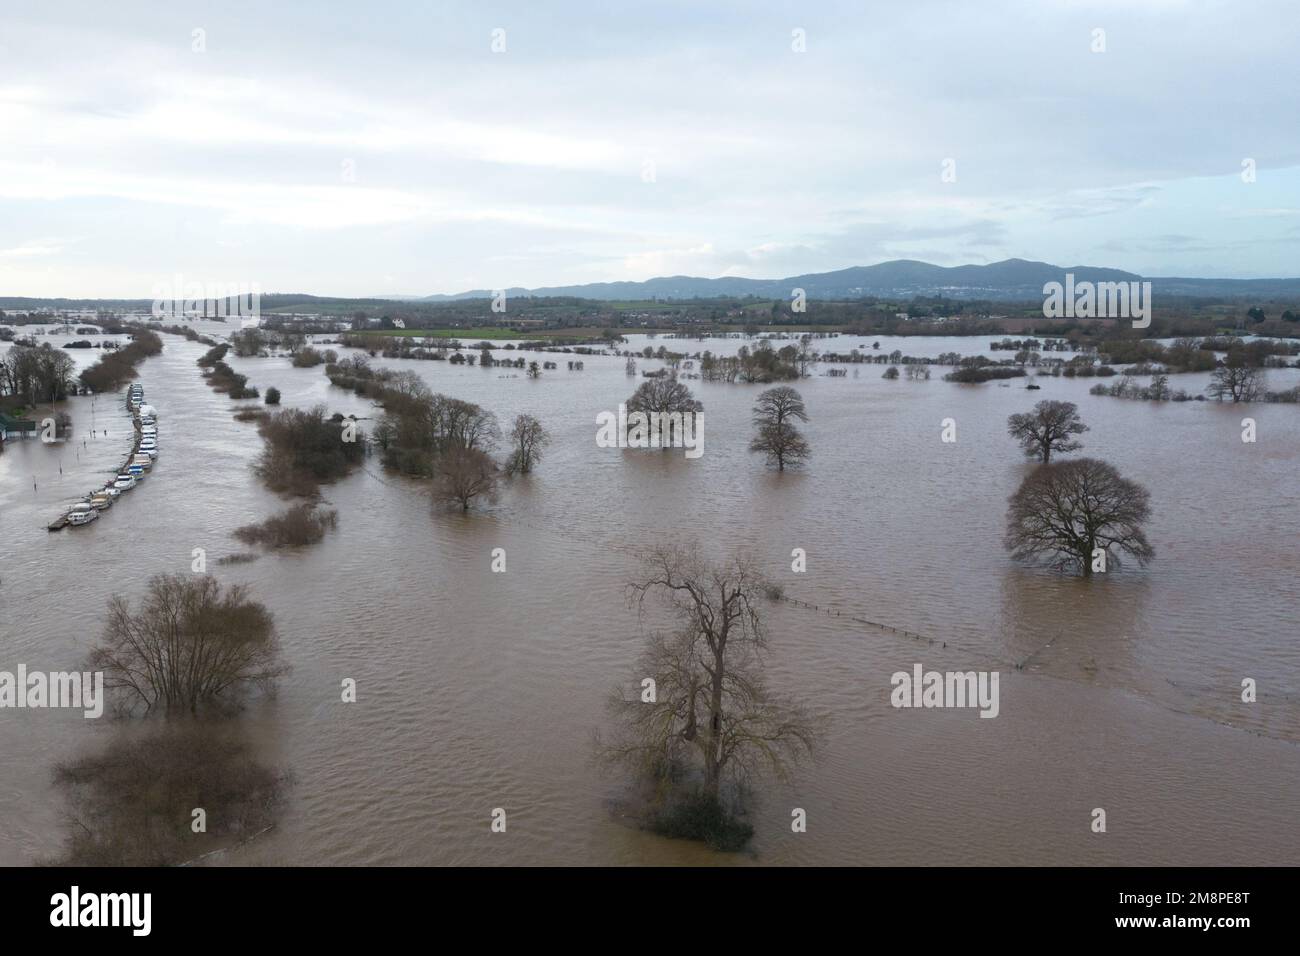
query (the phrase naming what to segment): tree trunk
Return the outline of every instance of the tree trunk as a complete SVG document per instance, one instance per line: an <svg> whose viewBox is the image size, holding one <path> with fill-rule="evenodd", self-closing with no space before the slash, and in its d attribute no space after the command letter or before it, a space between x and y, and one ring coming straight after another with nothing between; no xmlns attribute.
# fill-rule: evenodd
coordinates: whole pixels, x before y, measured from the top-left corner
<svg viewBox="0 0 1300 956"><path fill-rule="evenodd" d="M705 766L705 792L715 799L719 796L721 769L720 749L722 714L722 671L719 665L712 682L710 704L709 732L706 736L704 760Z"/></svg>

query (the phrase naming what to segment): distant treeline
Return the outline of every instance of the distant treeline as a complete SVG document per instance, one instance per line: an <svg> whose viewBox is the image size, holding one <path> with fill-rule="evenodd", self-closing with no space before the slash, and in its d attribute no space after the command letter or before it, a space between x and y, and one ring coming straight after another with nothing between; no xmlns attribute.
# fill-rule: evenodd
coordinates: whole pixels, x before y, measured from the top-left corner
<svg viewBox="0 0 1300 956"><path fill-rule="evenodd" d="M844 329L859 335L978 335L1032 332L1092 340L1113 336L1128 323L1097 319L1049 320L1042 315L1042 299L1015 301L958 299L941 296L864 297L840 301L809 299L798 312L790 300L759 296L613 301L567 297L508 296L505 313L495 310L492 297L450 301L347 299L277 294L260 296L264 331L328 332L345 322L357 333L376 327L441 330L489 326L517 329L522 337L532 330L588 329L613 335L644 330L670 330L687 335L710 331L739 330L753 334L766 327ZM1209 336L1225 330L1280 337L1300 337L1300 304L1292 300L1253 301L1227 297L1158 296L1150 327L1133 331L1138 338ZM65 300L8 300L26 306L26 311L0 318L13 324L50 321L55 317L32 310L47 302L52 307L100 306L99 324L112 321L113 309L138 310L148 308L147 300L116 303ZM285 317L288 312L315 314L320 318Z"/></svg>

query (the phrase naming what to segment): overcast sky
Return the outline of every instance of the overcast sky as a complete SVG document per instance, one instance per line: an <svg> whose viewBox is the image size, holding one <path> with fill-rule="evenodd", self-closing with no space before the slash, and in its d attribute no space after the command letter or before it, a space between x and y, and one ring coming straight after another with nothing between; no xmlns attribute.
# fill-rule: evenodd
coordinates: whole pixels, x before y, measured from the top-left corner
<svg viewBox="0 0 1300 956"><path fill-rule="evenodd" d="M353 296L447 292L691 274L773 278L908 257L949 265L1017 257L1122 268L1148 275L1245 277L1300 276L1300 2L861 0L849 3L596 2L332 3L121 3L0 0L0 295L143 297L178 274L188 281L258 283L263 291ZM1242 182L1244 159L1255 161L1255 182ZM504 30L504 52L493 52L494 30Z"/></svg>

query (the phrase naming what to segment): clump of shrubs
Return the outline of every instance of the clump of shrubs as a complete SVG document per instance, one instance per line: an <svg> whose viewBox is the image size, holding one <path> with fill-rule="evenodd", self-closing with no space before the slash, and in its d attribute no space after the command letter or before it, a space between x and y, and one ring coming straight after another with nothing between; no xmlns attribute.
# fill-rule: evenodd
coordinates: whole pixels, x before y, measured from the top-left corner
<svg viewBox="0 0 1300 956"><path fill-rule="evenodd" d="M217 361L204 373L210 386L214 391L227 393L233 399L257 398L259 394L258 390L247 386L247 376L237 373L228 365L222 361Z"/></svg>
<svg viewBox="0 0 1300 956"><path fill-rule="evenodd" d="M675 838L702 841L715 850L734 852L743 849L754 835L753 827L729 813L718 798L703 791L693 791L674 800L662 809L655 812L648 822L648 829L660 835Z"/></svg>
<svg viewBox="0 0 1300 956"><path fill-rule="evenodd" d="M277 387L268 387L265 397L265 403L268 405L276 405L280 404L281 398L281 394Z"/></svg>
<svg viewBox="0 0 1300 956"><path fill-rule="evenodd" d="M222 343L211 348L201 357L197 360L197 364L202 368L209 369L222 361L230 349L230 344Z"/></svg>
<svg viewBox="0 0 1300 956"><path fill-rule="evenodd" d="M992 365L986 366L971 366L960 368L944 376L945 381L961 383L981 383L997 379L1007 379L1026 376L1026 371L1022 368Z"/></svg>
<svg viewBox="0 0 1300 956"><path fill-rule="evenodd" d="M292 365L297 368L307 368L326 363L326 358L322 353L313 347L305 346L293 354Z"/></svg>
<svg viewBox="0 0 1300 956"><path fill-rule="evenodd" d="M270 549L307 546L318 543L328 531L336 528L338 515L336 510L317 510L313 504L303 503L289 508L279 515L273 516L258 524L251 524L236 529L232 534L240 541L249 545L261 545Z"/></svg>
<svg viewBox="0 0 1300 956"><path fill-rule="evenodd" d="M305 496L317 494L320 483L333 481L344 476L361 461L365 454L365 440L359 430L352 433L350 442L345 433L355 427L349 422L329 421L324 406L316 406L309 410L287 409L264 415L258 427L264 441L264 448L255 465L256 472L268 487L277 492Z"/></svg>
<svg viewBox="0 0 1300 956"><path fill-rule="evenodd" d="M218 559L217 564L222 566L239 564L250 563L258 559L259 555L253 552L237 552L222 557Z"/></svg>
<svg viewBox="0 0 1300 956"><path fill-rule="evenodd" d="M67 835L58 857L42 861L53 865L92 866L171 866L190 862L256 836L275 824L293 779L290 774L259 763L249 744L225 723L190 721L164 723L145 736L137 734L117 737L101 750L88 753L56 766L54 780L67 799ZM210 815L207 830L194 834L189 826L166 826L161 821L188 819L194 806L204 806Z"/></svg>

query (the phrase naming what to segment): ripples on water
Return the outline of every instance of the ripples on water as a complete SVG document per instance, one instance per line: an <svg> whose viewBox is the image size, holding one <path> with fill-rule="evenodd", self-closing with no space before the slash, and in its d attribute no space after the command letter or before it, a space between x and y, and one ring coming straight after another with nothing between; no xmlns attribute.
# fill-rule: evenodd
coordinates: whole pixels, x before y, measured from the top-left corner
<svg viewBox="0 0 1300 956"><path fill-rule="evenodd" d="M19 441L0 457L0 667L73 668L99 631L110 594L140 597L151 574L189 569L192 547L207 548L209 568L226 582L244 582L274 611L293 673L245 715L265 761L291 768L297 781L278 830L231 855L239 863L906 863L1294 863L1300 728L1300 601L1294 592L1300 435L1295 407L1255 405L1259 443L1240 443L1242 408L1200 403L1156 405L1087 395L1091 380L1042 379L1043 390L882 380L879 365L802 382L815 457L804 473L771 474L747 451L749 408L760 387L689 382L707 409L704 457L596 448L595 413L613 409L634 390L620 358L582 356L584 372L557 370L530 381L521 372L377 360L420 373L434 389L485 405L506 423L522 410L540 417L555 438L538 473L509 486L494 509L467 517L432 509L425 485L382 473L376 461L324 491L340 523L319 547L222 568L215 559L241 549L229 532L284 507L248 471L261 443L254 425L233 421L234 403L208 389L194 363L205 347L167 335L164 352L139 368L148 401L160 409L160 459L150 478L91 526L49 535L43 526L118 464L130 433L120 399L72 399L78 439L60 447ZM824 754L789 786L764 785L755 810L754 854L731 856L637 832L613 820L606 806L620 782L597 774L588 759L608 691L633 673L643 639L625 597L637 548L664 538L695 538L714 553L750 548L792 597L835 613L771 605L771 684L831 715ZM1085 453L1105 458L1152 491L1154 564L1085 582L1011 564L1000 546L1006 500L1026 471L1004 421L1044 397L1077 401L1088 424ZM112 729L63 712L0 712L0 863L21 863L57 850L60 820L49 768ZM892 710L888 676L917 662L934 669L1001 669L1001 717L982 721L971 711ZM369 402L329 386L321 369L292 369L285 358L229 359L257 387L279 386L285 404L375 416ZM915 355L984 347L981 339L896 346ZM920 641L846 620L853 615L926 635ZM1241 678L1259 680L1260 703L1239 704ZM1090 810L1107 808L1110 833L1090 833ZM358 703L338 703L342 677L358 680ZM508 834L488 832L493 807L508 809ZM790 833L790 808L808 810L808 833ZM508 573L488 573L493 547L507 549ZM793 547L808 550L808 573L789 572ZM957 419L957 444L939 442L940 420ZM1293 383L1295 371L1279 371L1269 387Z"/></svg>

